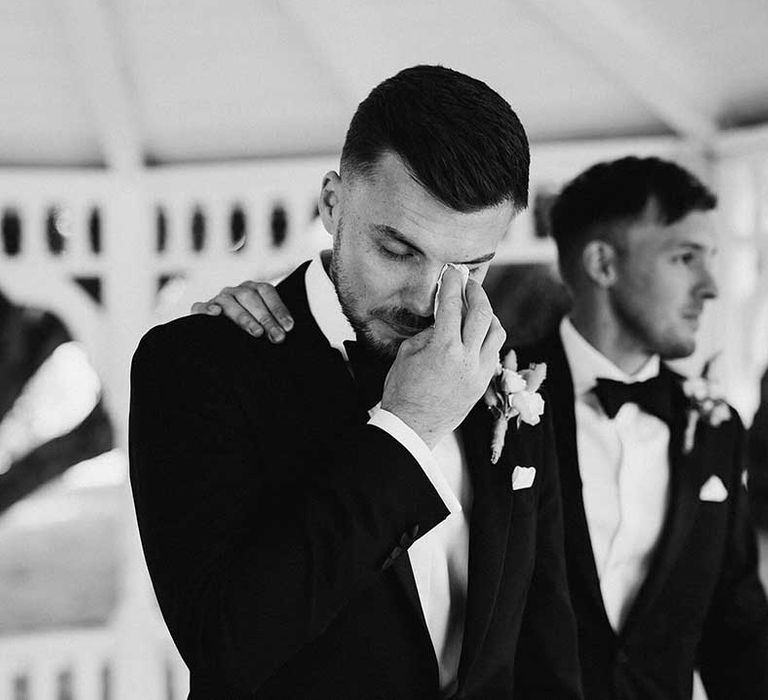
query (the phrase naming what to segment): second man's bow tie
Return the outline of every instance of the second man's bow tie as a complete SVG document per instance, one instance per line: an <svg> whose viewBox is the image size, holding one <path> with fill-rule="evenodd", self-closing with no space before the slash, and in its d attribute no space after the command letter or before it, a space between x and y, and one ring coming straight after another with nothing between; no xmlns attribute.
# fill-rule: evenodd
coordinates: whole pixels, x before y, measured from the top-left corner
<svg viewBox="0 0 768 700"><path fill-rule="evenodd" d="M672 402L670 380L662 375L657 376L644 382L627 383L598 377L594 391L606 413L610 418L614 418L623 404L628 403L635 403L646 412L655 416L669 424L672 420Z"/></svg>

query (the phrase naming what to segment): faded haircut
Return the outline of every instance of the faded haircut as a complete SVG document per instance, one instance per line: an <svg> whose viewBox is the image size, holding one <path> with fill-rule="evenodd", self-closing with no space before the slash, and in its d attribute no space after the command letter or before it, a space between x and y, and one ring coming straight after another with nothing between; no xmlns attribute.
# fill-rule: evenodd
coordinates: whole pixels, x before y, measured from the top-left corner
<svg viewBox="0 0 768 700"><path fill-rule="evenodd" d="M437 200L452 209L463 213L475 211L510 201L518 211L527 206L530 155L527 136L519 119L508 103L485 83L445 67L421 65L406 69L376 86L358 108L350 124L342 151L341 166L342 178L349 175L369 175L382 155L391 151L401 159L413 178Z"/></svg>
<svg viewBox="0 0 768 700"><path fill-rule="evenodd" d="M606 233L641 218L650 201L657 203L659 223L666 226L681 220L694 211L709 211L717 206L717 197L694 174L677 164L655 157L640 158L629 156L617 160L597 163L566 184L556 199L550 211L550 230L557 245L561 274L566 281L573 282L580 255L588 242L596 238L604 238Z"/></svg>

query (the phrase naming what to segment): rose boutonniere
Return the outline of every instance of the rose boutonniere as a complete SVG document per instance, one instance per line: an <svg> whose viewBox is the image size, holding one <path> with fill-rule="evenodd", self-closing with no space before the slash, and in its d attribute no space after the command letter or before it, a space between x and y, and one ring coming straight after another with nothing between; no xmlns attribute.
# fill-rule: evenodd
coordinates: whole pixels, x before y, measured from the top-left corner
<svg viewBox="0 0 768 700"><path fill-rule="evenodd" d="M716 427L731 418L731 411L725 399L720 385L709 377L713 358L705 363L701 376L684 379L682 387L684 393L688 400L687 423L684 439L683 452L688 455L692 450L694 445L697 426L700 421L704 421L711 426Z"/></svg>
<svg viewBox="0 0 768 700"><path fill-rule="evenodd" d="M496 464L502 451L509 421L513 418L517 418L517 428L522 423L537 425L544 410L544 401L538 390L546 377L546 363L531 364L529 368L518 371L516 354L514 350L510 350L498 366L484 397L485 402L495 419L491 444L491 463Z"/></svg>

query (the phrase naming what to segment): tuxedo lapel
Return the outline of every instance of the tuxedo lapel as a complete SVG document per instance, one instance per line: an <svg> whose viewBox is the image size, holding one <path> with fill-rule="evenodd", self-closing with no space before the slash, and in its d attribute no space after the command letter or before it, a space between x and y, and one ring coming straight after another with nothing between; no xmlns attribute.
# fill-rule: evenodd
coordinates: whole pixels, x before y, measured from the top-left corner
<svg viewBox="0 0 768 700"><path fill-rule="evenodd" d="M690 453L684 454L684 438L687 422L687 400L683 393L678 377L663 365L660 372L666 373L673 384L673 422L670 428L669 459L670 473L670 495L664 527L646 578L630 611L623 630L626 633L641 620L660 592L675 562L680 555L687 536L693 524L699 503L698 490L702 474L710 452L706 444L707 431L700 428L697 432L697 439Z"/></svg>
<svg viewBox="0 0 768 700"><path fill-rule="evenodd" d="M351 425L367 422L367 412L360 400L360 394L341 353L332 347L318 326L310 310L306 294L305 277L308 262L298 268L278 286L279 292L294 317L295 326L284 342L285 349L289 356L292 373L297 379L296 413L314 416L316 439L321 442L327 442L340 431L347 429Z"/></svg>
<svg viewBox="0 0 768 700"><path fill-rule="evenodd" d="M341 353L332 347L318 326L310 310L306 293L305 278L308 262L298 268L278 286L279 293L294 317L295 327L284 342L285 348L289 355L291 365L298 380L297 412L313 416L314 437L318 444L332 443L336 435L347 430L353 425L361 425L367 422L369 417L364 394L355 382ZM401 588L409 605L414 609L414 613L421 622L428 641L428 632L411 565L406 552L395 560L386 572L384 577L392 577Z"/></svg>
<svg viewBox="0 0 768 700"><path fill-rule="evenodd" d="M408 552L406 551L394 560L389 570L391 574L397 581L404 595L408 605L412 608L420 623L428 644L432 647L432 644L424 613L419 596L412 565L410 559Z"/></svg>
<svg viewBox="0 0 768 700"><path fill-rule="evenodd" d="M605 610L588 527L582 492L583 487L579 468L573 382L568 362L559 334L555 333L530 353L535 360L547 362L548 374L545 386L551 403L551 411L554 427L562 495L566 555L571 592L586 601L593 609L592 614L602 618L606 625L610 626Z"/></svg>
<svg viewBox="0 0 768 700"><path fill-rule="evenodd" d="M507 544L514 499L511 482L512 464L514 460L527 461L521 456L514 426L508 429L504 451L497 465L490 464L490 445L492 426L491 415L481 400L474 407L461 426L461 436L474 493L470 520L467 600L465 626L459 670L459 688L463 686L484 641L496 602L507 550Z"/></svg>

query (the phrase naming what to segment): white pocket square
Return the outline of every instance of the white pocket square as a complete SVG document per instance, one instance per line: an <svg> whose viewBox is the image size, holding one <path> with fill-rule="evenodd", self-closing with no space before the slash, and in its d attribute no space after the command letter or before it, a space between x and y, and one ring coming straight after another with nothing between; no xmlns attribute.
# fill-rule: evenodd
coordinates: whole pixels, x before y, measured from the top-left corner
<svg viewBox="0 0 768 700"><path fill-rule="evenodd" d="M717 502L722 502L726 500L728 496L728 492L721 479L717 475L713 475L702 485L699 495L700 501Z"/></svg>
<svg viewBox="0 0 768 700"><path fill-rule="evenodd" d="M513 471L512 476L512 489L517 490L529 488L533 485L535 479L536 471L535 467L526 467L516 466Z"/></svg>

